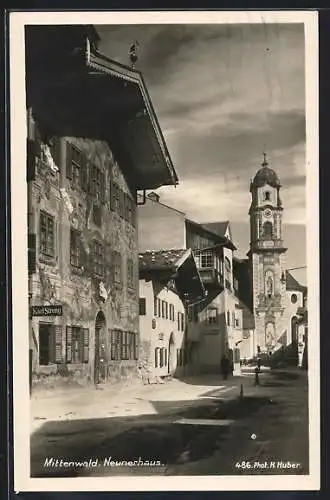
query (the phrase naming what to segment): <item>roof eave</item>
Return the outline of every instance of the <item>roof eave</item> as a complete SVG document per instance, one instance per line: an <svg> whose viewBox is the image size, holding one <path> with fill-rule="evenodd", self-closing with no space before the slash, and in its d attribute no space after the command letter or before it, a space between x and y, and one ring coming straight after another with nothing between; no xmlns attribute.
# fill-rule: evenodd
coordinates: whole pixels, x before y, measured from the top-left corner
<svg viewBox="0 0 330 500"><path fill-rule="evenodd" d="M162 153L163 162L166 170L164 173L167 180L161 180L158 184L157 182L147 183L139 186L139 189L155 189L163 185L171 185L176 186L179 181L178 176L176 172L170 155L150 97L141 72L110 59L98 52L95 52L90 54L88 58L86 58L86 65L90 68L95 69L135 84L139 87L140 94L145 106L154 133Z"/></svg>

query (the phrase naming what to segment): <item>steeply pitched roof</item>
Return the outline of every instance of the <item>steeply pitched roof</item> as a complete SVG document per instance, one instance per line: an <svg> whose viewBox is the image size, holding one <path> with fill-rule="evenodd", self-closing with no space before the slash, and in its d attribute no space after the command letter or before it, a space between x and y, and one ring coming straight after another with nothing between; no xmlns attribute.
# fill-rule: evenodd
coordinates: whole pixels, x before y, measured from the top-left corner
<svg viewBox="0 0 330 500"><path fill-rule="evenodd" d="M216 238L217 243L215 243L214 247L218 244L221 246L225 246L233 250L233 251L237 249L236 248L232 241L222 234L221 234L211 227L207 227L213 224L219 224L217 223L202 223L196 222L190 219L186 218L186 223L187 223L196 227L195 228L199 229L199 231L205 232L212 236L214 238ZM225 228L224 233L227 232ZM229 221L226 222L229 224Z"/></svg>
<svg viewBox="0 0 330 500"><path fill-rule="evenodd" d="M190 250L182 249L170 249L172 250L149 251L144 252L139 254L139 266L140 270L175 270L179 266L180 262L184 258L185 254L190 255Z"/></svg>
<svg viewBox="0 0 330 500"><path fill-rule="evenodd" d="M307 291L307 287L300 284L292 275L289 271L286 271L286 290L295 291L300 291L305 293Z"/></svg>
<svg viewBox="0 0 330 500"><path fill-rule="evenodd" d="M225 237L225 234L229 225L229 221L227 220L228 221L223 221L204 223L202 224L206 229L218 235L218 236Z"/></svg>

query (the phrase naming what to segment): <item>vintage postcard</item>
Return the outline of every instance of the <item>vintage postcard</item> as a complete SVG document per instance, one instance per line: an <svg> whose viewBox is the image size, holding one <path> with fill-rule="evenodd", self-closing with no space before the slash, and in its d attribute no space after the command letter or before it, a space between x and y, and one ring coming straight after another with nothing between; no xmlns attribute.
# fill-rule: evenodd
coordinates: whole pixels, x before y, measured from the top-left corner
<svg viewBox="0 0 330 500"><path fill-rule="evenodd" d="M320 486L318 148L318 14L310 11L242 12L167 12L15 12L10 15L10 72L12 261L14 429L14 482L16 491L106 491L257 490L317 490Z"/></svg>

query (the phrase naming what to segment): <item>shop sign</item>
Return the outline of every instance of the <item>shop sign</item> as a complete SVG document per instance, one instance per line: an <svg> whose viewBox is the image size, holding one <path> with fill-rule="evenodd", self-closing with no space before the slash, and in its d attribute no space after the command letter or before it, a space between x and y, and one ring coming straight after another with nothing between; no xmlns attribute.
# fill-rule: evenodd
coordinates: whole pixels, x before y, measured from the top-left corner
<svg viewBox="0 0 330 500"><path fill-rule="evenodd" d="M62 305L40 305L36 306L32 306L31 309L31 316L62 316L63 314L63 309Z"/></svg>

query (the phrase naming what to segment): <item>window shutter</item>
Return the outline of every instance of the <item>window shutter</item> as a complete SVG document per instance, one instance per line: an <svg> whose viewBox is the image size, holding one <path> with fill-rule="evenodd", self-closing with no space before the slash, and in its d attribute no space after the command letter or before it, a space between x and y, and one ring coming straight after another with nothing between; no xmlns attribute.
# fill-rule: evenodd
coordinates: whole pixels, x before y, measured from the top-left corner
<svg viewBox="0 0 330 500"><path fill-rule="evenodd" d="M35 141L31 140L32 139L27 139L27 165L26 169L27 182L30 182L35 180L36 160L36 146Z"/></svg>
<svg viewBox="0 0 330 500"><path fill-rule="evenodd" d="M88 166L87 159L82 153L81 156L80 175L80 179L81 187L86 193L88 190Z"/></svg>
<svg viewBox="0 0 330 500"><path fill-rule="evenodd" d="M66 329L66 361L67 363L71 363L72 361L72 328L71 326L67 326Z"/></svg>
<svg viewBox="0 0 330 500"><path fill-rule="evenodd" d="M82 329L83 333L83 363L88 363L89 359L89 330L88 328L84 328Z"/></svg>
<svg viewBox="0 0 330 500"><path fill-rule="evenodd" d="M67 142L66 145L66 177L71 180L72 178L72 146L70 142Z"/></svg>
<svg viewBox="0 0 330 500"><path fill-rule="evenodd" d="M62 363L63 358L62 357L62 325L57 325L54 327L55 333L54 337L55 337L54 362L57 363Z"/></svg>
<svg viewBox="0 0 330 500"><path fill-rule="evenodd" d="M28 233L28 269L31 274L36 272L36 234L30 233Z"/></svg>
<svg viewBox="0 0 330 500"><path fill-rule="evenodd" d="M146 315L146 299L144 298L140 298L139 301L139 315Z"/></svg>

